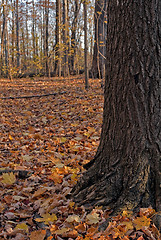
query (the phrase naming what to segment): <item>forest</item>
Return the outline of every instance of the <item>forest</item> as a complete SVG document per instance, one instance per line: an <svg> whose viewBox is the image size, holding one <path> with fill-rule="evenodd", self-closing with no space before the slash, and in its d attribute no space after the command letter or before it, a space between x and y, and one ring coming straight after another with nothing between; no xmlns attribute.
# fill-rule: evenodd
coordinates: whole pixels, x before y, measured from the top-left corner
<svg viewBox="0 0 161 240"><path fill-rule="evenodd" d="M0 75L4 77L13 77L38 76L67 76L71 74L78 74L84 71L84 47L86 44L88 65L92 75L101 77L104 76L105 69L104 65L105 53L106 25L107 21L106 16L106 1L96 1L96 7L91 0L84 4L82 0L68 1L67 0L61 1L40 0L26 1L9 1L5 0L1 2L0 20L1 24L0 32L1 40L1 56L0 60L1 62ZM84 30L86 28L86 42L85 44ZM83 14L85 10L87 14Z"/></svg>
<svg viewBox="0 0 161 240"><path fill-rule="evenodd" d="M161 240L161 235L161 1L117 0L0 0L0 181L0 239L27 240Z"/></svg>

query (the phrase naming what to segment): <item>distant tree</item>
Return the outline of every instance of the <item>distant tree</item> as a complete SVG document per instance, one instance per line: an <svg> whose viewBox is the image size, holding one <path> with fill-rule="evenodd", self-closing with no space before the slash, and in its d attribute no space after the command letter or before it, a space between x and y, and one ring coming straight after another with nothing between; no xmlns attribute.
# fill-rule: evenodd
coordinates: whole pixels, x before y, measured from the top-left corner
<svg viewBox="0 0 161 240"><path fill-rule="evenodd" d="M77 29L78 17L80 7L79 6L79 0L75 0L74 3L75 3L74 6L74 17L72 22L71 35L71 71L76 71L75 60L76 56L76 33Z"/></svg>
<svg viewBox="0 0 161 240"><path fill-rule="evenodd" d="M69 75L68 56L68 45L69 39L67 39L69 29L68 22L68 4L67 0L63 0L63 49L64 47L63 56L63 74L65 77Z"/></svg>
<svg viewBox="0 0 161 240"><path fill-rule="evenodd" d="M1 75L3 75L4 65L5 65L4 60L4 43L5 39L6 27L6 2L5 4L4 0L2 0L2 22L1 37Z"/></svg>
<svg viewBox="0 0 161 240"><path fill-rule="evenodd" d="M56 56L55 65L55 71L60 77L61 75L61 51L60 53L61 47L61 2L60 0L56 0L56 28L55 33L56 37L55 48L55 58Z"/></svg>
<svg viewBox="0 0 161 240"><path fill-rule="evenodd" d="M106 56L105 52L106 46L107 28L107 0L95 0L95 9L94 18L95 34L95 38L94 49L92 66L91 71L92 77L97 78L104 78L105 76L105 62Z"/></svg>
<svg viewBox="0 0 161 240"><path fill-rule="evenodd" d="M19 0L16 0L16 7L15 5L16 11L16 15L15 13L16 17L16 49L17 65L17 73L21 72L20 71L20 41L19 26Z"/></svg>
<svg viewBox="0 0 161 240"><path fill-rule="evenodd" d="M45 72L47 77L49 77L50 73L49 68L49 60L48 56L49 48L48 42L49 36L49 30L48 32L49 26L49 0L45 0L45 45L44 43L45 47L44 45L45 65Z"/></svg>
<svg viewBox="0 0 161 240"><path fill-rule="evenodd" d="M161 212L161 1L142 1L138 0L134 1L129 0L123 1L118 1L108 0L107 47L105 94L104 106L103 123L100 143L94 159L85 166L87 170L74 188L73 191L74 201L84 204L110 206L116 212L121 209L134 209L152 206Z"/></svg>
<svg viewBox="0 0 161 240"><path fill-rule="evenodd" d="M85 63L85 88L88 89L89 87L89 81L88 77L89 79L88 72L88 47L87 32L87 1L85 0L83 1L84 11L84 57L85 61L84 59Z"/></svg>

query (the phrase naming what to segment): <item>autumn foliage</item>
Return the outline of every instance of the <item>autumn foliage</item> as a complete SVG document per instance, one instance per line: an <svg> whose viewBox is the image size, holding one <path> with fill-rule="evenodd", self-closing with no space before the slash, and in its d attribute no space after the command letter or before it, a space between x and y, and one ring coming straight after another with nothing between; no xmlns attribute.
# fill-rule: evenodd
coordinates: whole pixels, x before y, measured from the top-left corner
<svg viewBox="0 0 161 240"><path fill-rule="evenodd" d="M90 88L88 92L84 89L83 79L79 77L75 78L27 79L15 79L11 81L4 79L0 80L1 87L0 94L0 109L1 113L0 124L0 192L1 196L0 209L0 239L8 239L23 240L27 239L34 240L52 239L61 240L63 239L90 240L96 239L101 240L111 240L115 239L130 240L149 240L147 239L157 240L161 239L160 233L150 219L155 215L154 209L139 209L141 211L135 214L126 210L114 217L110 217L111 209L99 207L94 208L81 206L77 206L70 198L70 191L81 175L83 170L83 165L93 158L97 149L99 142L102 121L103 105L103 92L100 86L99 80L90 80ZM104 226L107 218L109 222L105 228Z"/></svg>

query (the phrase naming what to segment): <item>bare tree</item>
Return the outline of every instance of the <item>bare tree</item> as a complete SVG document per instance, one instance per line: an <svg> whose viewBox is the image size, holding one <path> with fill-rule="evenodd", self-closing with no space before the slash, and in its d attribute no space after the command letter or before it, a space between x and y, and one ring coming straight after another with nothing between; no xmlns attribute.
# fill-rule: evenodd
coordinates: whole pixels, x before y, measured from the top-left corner
<svg viewBox="0 0 161 240"><path fill-rule="evenodd" d="M87 32L87 2L88 1L84 0L83 4L84 8L84 51L85 67L85 88L87 89L89 88L88 71L88 47Z"/></svg>
<svg viewBox="0 0 161 240"><path fill-rule="evenodd" d="M44 50L45 54L45 72L48 78L50 74L49 67L49 60L48 53L49 49L48 42L49 34L48 30L49 24L49 0L45 0L45 46L44 48L45 52Z"/></svg>
<svg viewBox="0 0 161 240"><path fill-rule="evenodd" d="M15 5L16 11L15 15L16 17L16 48L17 64L17 73L21 72L20 71L20 47L19 32L19 0L16 0L16 7Z"/></svg>
<svg viewBox="0 0 161 240"><path fill-rule="evenodd" d="M106 56L105 52L106 46L106 42L107 30L106 32L107 26L107 0L95 0L95 11L94 15L95 33L95 41L94 46L93 61L91 70L92 76L92 77L96 78L100 78L100 79L105 77L105 62Z"/></svg>
<svg viewBox="0 0 161 240"><path fill-rule="evenodd" d="M64 52L63 61L64 59L63 64L63 74L65 77L69 75L68 59L68 45L69 39L67 39L67 32L69 31L68 20L68 16L67 18L68 13L67 4L67 0L63 0L63 42Z"/></svg>
<svg viewBox="0 0 161 240"><path fill-rule="evenodd" d="M55 52L56 59L55 62L55 71L60 77L61 75L61 51L60 53L61 45L61 2L60 0L56 0L56 31L55 36L56 34Z"/></svg>

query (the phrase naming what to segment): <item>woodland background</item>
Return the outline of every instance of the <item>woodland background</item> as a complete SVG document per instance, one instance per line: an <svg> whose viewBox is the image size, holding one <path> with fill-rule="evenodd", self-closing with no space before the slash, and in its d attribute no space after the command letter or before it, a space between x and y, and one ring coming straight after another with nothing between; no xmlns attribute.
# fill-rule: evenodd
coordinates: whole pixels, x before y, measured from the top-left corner
<svg viewBox="0 0 161 240"><path fill-rule="evenodd" d="M77 0L73 1L69 0L59 0L55 1L45 0L34 0L30 1L16 0L6 1L8 0L2 0L0 3L0 21L1 25L0 32L1 43L0 60L1 62L0 75L5 77L22 76L44 75L49 76L61 75L66 76L70 74L77 74L84 71L84 47L86 45L88 62L88 68L90 69L95 68L91 72L92 75L101 77L104 76L105 67L104 67L106 26L107 21L106 16L106 8L107 2L100 0L95 3L92 1L87 1ZM87 33L87 38L85 44L84 37L84 29ZM87 12L83 6L83 5L87 7ZM83 14L85 10L87 14Z"/></svg>

